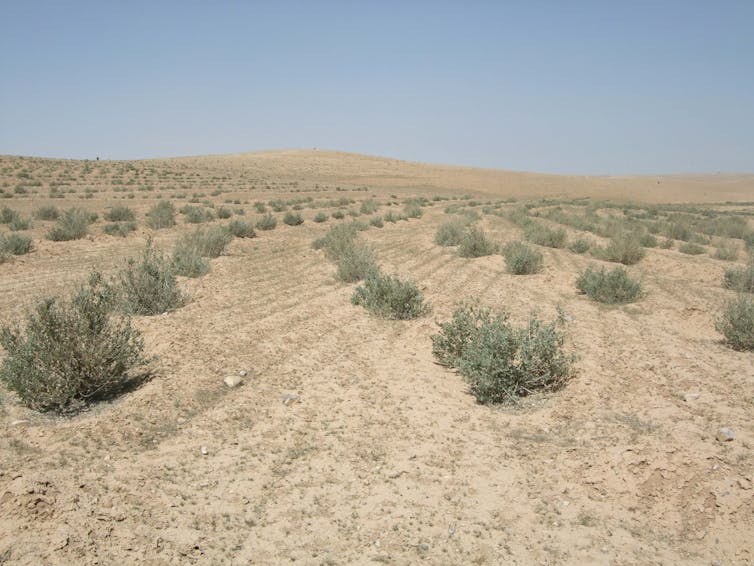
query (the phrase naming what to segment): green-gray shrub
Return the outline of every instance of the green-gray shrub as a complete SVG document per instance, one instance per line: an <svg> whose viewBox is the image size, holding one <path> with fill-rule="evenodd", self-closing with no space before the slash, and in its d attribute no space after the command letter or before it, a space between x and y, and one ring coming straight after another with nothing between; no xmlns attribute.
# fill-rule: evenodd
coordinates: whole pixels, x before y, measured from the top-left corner
<svg viewBox="0 0 754 566"><path fill-rule="evenodd" d="M469 221L464 218L458 218L443 223L437 229L434 240L436 244L447 247L460 245L466 230L469 225Z"/></svg>
<svg viewBox="0 0 754 566"><path fill-rule="evenodd" d="M451 321L440 325L440 334L433 336L433 352L439 362L456 368L469 384L471 392L480 404L511 403L536 391L560 389L573 374L572 364L575 358L564 351L564 334L558 327L558 321L544 323L532 315L524 328L513 328L506 313L467 303L460 306L455 312Z"/></svg>
<svg viewBox="0 0 754 566"><path fill-rule="evenodd" d="M113 236L126 237L130 233L136 230L137 226L136 222L117 222L104 225L103 230L104 233Z"/></svg>
<svg viewBox="0 0 754 566"><path fill-rule="evenodd" d="M210 268L210 264L208 260L203 257L195 243L191 238L184 237L177 242L172 255L172 265L176 274L186 277L194 278L199 277L209 272Z"/></svg>
<svg viewBox="0 0 754 566"><path fill-rule="evenodd" d="M253 238L257 236L251 224L243 220L235 219L228 223L228 229L231 234L235 237L242 238Z"/></svg>
<svg viewBox="0 0 754 566"><path fill-rule="evenodd" d="M222 226L212 226L206 229L198 228L192 233L185 235L178 241L185 245L194 247L202 257L215 258L220 256L227 246L232 241L233 236L227 228Z"/></svg>
<svg viewBox="0 0 754 566"><path fill-rule="evenodd" d="M394 275L387 275L376 269L372 269L366 276L363 284L356 288L351 300L354 305L361 305L367 310L375 315L391 319L402 320L414 319L427 313L429 308L425 302L422 294L413 282L405 281Z"/></svg>
<svg viewBox="0 0 754 566"><path fill-rule="evenodd" d="M646 253L645 249L642 247L638 237L632 233L622 233L614 236L605 248L592 248L592 255L597 258L626 265L633 265L642 259Z"/></svg>
<svg viewBox="0 0 754 566"><path fill-rule="evenodd" d="M749 351L754 350L754 299L745 295L741 295L734 299L726 302L720 315L716 321L716 330L724 335L731 348L741 351Z"/></svg>
<svg viewBox="0 0 754 566"><path fill-rule="evenodd" d="M16 234L9 234L4 237L0 234L0 251L1 251L7 254L18 255L25 255L33 250L32 238Z"/></svg>
<svg viewBox="0 0 754 566"><path fill-rule="evenodd" d="M359 242L354 240L351 245L343 250L336 260L336 278L342 282L351 283L359 281L365 278L370 271L377 269L376 258L374 251L369 247Z"/></svg>
<svg viewBox="0 0 754 566"><path fill-rule="evenodd" d="M731 242L721 242L715 249L713 257L716 259L727 261L735 261L738 257L738 247L735 243Z"/></svg>
<svg viewBox="0 0 754 566"><path fill-rule="evenodd" d="M619 266L608 272L603 267L598 271L590 267L578 275L576 286L580 291L596 301L608 304L624 304L634 302L642 295L642 288L640 282L632 280L627 271Z"/></svg>
<svg viewBox="0 0 754 566"><path fill-rule="evenodd" d="M206 208L191 205L187 205L181 208L181 213L185 215L185 222L195 224L208 222L214 219L212 211Z"/></svg>
<svg viewBox="0 0 754 566"><path fill-rule="evenodd" d="M231 209L222 206L218 208L216 212L219 219L227 219L231 217L233 213Z"/></svg>
<svg viewBox="0 0 754 566"><path fill-rule="evenodd" d="M502 252L505 258L507 270L512 274L520 275L537 273L543 269L543 254L523 242L517 241L513 241L504 246Z"/></svg>
<svg viewBox="0 0 754 566"><path fill-rule="evenodd" d="M372 214L378 210L379 206L377 202L372 199L366 199L361 203L360 210L361 214Z"/></svg>
<svg viewBox="0 0 754 566"><path fill-rule="evenodd" d="M524 235L527 240L535 244L553 248L562 248L566 245L567 235L566 231L562 228L553 229L540 223L531 221L526 224L524 228Z"/></svg>
<svg viewBox="0 0 754 566"><path fill-rule="evenodd" d="M488 239L483 229L476 226L469 226L462 236L458 250L458 254L462 257L467 258L474 258L491 255L497 253L499 246L496 242Z"/></svg>
<svg viewBox="0 0 754 566"><path fill-rule="evenodd" d="M372 226L378 228L383 228L384 224L381 216L377 215L371 218L369 222L370 226Z"/></svg>
<svg viewBox="0 0 754 566"><path fill-rule="evenodd" d="M569 250L577 254L582 254L587 252L592 247L593 243L590 239L584 238L580 238L573 241L569 246Z"/></svg>
<svg viewBox="0 0 754 566"><path fill-rule="evenodd" d="M300 213L296 212L297 213L287 212L285 213L283 220L284 223L290 226L297 226L303 224L304 220Z"/></svg>
<svg viewBox="0 0 754 566"><path fill-rule="evenodd" d="M147 361L142 355L144 345L140 333L132 327L129 318L117 317L114 313L115 293L98 272L90 274L88 284L78 289L69 300L50 298L44 299L29 316L24 330L5 326L0 332L0 345L5 350L0 379L8 389L15 391L22 403L35 410L62 413L76 412L92 402L113 396L127 388L134 380L127 372L142 365Z"/></svg>
<svg viewBox="0 0 754 566"><path fill-rule="evenodd" d="M274 230L277 225L277 219L270 213L266 213L257 221L256 226L257 229L264 231Z"/></svg>
<svg viewBox="0 0 754 566"><path fill-rule="evenodd" d="M50 241L69 241L83 238L87 234L89 225L92 220L92 215L84 210L77 208L72 208L64 211L57 221L56 225L49 230L46 236Z"/></svg>
<svg viewBox="0 0 754 566"><path fill-rule="evenodd" d="M60 214L59 210L54 206L42 206L35 211L35 217L40 220L51 221L57 220Z"/></svg>
<svg viewBox="0 0 754 566"><path fill-rule="evenodd" d="M126 265L118 274L118 286L122 307L127 313L139 315L154 315L172 311L186 304L187 298L178 288L175 271L172 261L155 248L149 240L139 261L130 258Z"/></svg>
<svg viewBox="0 0 754 566"><path fill-rule="evenodd" d="M403 210L403 214L408 218L420 218L423 214L423 210L421 204L412 201L406 204Z"/></svg>
<svg viewBox="0 0 754 566"><path fill-rule="evenodd" d="M749 293L754 293L754 260L752 264L746 267L728 269L725 271L722 285L724 288Z"/></svg>
<svg viewBox="0 0 754 566"><path fill-rule="evenodd" d="M111 222L117 222L132 221L135 219L135 215L134 211L130 208L121 206L117 206L112 208L104 213L104 219Z"/></svg>
<svg viewBox="0 0 754 566"><path fill-rule="evenodd" d="M698 244L690 242L686 242L682 244L678 248L681 253L689 255L699 255L705 253L705 248Z"/></svg>
<svg viewBox="0 0 754 566"><path fill-rule="evenodd" d="M9 224L18 218L19 218L19 214L14 210L4 205L0 211L0 224Z"/></svg>
<svg viewBox="0 0 754 566"><path fill-rule="evenodd" d="M319 211L313 218L314 222L319 223L325 222L328 218L328 214L322 211Z"/></svg>
<svg viewBox="0 0 754 566"><path fill-rule="evenodd" d="M22 231L30 229L32 224L30 218L23 218L19 216L15 218L9 223L9 227L11 231Z"/></svg>
<svg viewBox="0 0 754 566"><path fill-rule="evenodd" d="M147 213L146 218L146 222L147 226L155 230L171 228L176 225L175 214L175 208L172 202L163 201L153 206Z"/></svg>

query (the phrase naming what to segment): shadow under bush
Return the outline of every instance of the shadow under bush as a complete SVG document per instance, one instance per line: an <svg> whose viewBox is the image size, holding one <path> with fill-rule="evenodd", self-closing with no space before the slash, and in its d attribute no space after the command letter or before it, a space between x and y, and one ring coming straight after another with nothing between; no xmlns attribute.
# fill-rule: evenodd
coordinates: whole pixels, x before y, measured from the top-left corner
<svg viewBox="0 0 754 566"><path fill-rule="evenodd" d="M27 407L40 411L50 411L62 414L76 412L93 402L111 397L137 385L145 379L146 375L129 376L129 371L145 364L147 360L142 355L144 345L140 333L131 326L130 318L117 316L114 312L116 301L115 289L105 282L99 273L95 272L90 275L88 283L80 288L68 301L52 298L44 299L28 318L25 330L5 326L0 332L0 344L6 352L0 372L0 381L16 393Z"/></svg>

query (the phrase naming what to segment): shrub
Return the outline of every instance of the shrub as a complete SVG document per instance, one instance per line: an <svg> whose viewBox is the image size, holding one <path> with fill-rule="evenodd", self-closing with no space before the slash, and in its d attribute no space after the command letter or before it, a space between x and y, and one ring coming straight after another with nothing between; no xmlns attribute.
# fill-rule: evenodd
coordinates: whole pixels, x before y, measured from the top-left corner
<svg viewBox="0 0 754 566"><path fill-rule="evenodd" d="M400 216L393 213L392 211L388 211L383 217L384 222L396 223L398 220L402 220Z"/></svg>
<svg viewBox="0 0 754 566"><path fill-rule="evenodd" d="M524 229L524 235L527 240L535 244L553 248L562 248L566 245L567 233L563 228L552 229L538 222L528 222Z"/></svg>
<svg viewBox="0 0 754 566"><path fill-rule="evenodd" d="M594 248L592 254L597 258L626 265L633 265L642 259L646 253L644 249L641 245L639 239L635 234L629 233L622 233L613 237L605 248Z"/></svg>
<svg viewBox="0 0 754 566"><path fill-rule="evenodd" d="M460 244L466 230L469 225L469 221L466 219L456 219L444 223L439 226L435 234L435 243L441 246L456 246Z"/></svg>
<svg viewBox="0 0 754 566"><path fill-rule="evenodd" d="M177 275L193 278L201 276L209 272L210 268L209 261L203 258L198 248L193 240L184 237L176 243L172 257L172 265Z"/></svg>
<svg viewBox="0 0 754 566"><path fill-rule="evenodd" d="M5 237L0 236L0 252L15 255L24 255L33 250L32 238L15 234L10 234Z"/></svg>
<svg viewBox="0 0 754 566"><path fill-rule="evenodd" d="M654 248L658 247L658 241L656 237L650 233L644 233L639 237L639 242L642 247L649 248Z"/></svg>
<svg viewBox="0 0 754 566"><path fill-rule="evenodd" d="M312 246L315 250L324 250L327 257L332 260L336 260L354 245L354 241L358 233L357 228L354 223L341 224L333 225L324 236L313 241Z"/></svg>
<svg viewBox="0 0 754 566"><path fill-rule="evenodd" d="M16 392L23 403L34 410L67 413L74 412L97 400L109 397L125 389L131 382L128 371L147 362L142 356L143 341L138 331L133 329L129 319L114 316L115 295L112 287L105 283L101 275L95 272L90 275L88 284L82 287L67 301L49 298L39 303L34 313L29 316L23 332L16 328L4 327L0 332L0 344L6 352L0 372L0 380L10 389Z"/></svg>
<svg viewBox="0 0 754 566"><path fill-rule="evenodd" d="M84 210L76 208L72 208L64 211L62 215L58 218L56 225L51 228L46 235L48 239L54 241L69 241L83 238L88 233L88 227L92 219L92 215Z"/></svg>
<svg viewBox="0 0 754 566"><path fill-rule="evenodd" d="M277 220L271 213L267 213L258 220L256 224L256 228L260 230L266 231L275 229L277 225Z"/></svg>
<svg viewBox="0 0 754 566"><path fill-rule="evenodd" d="M369 222L369 226L370 225L377 228L383 228L384 226L383 220L382 220L381 216L377 215L377 216L372 217Z"/></svg>
<svg viewBox="0 0 754 566"><path fill-rule="evenodd" d="M139 315L153 315L171 311L184 305L188 299L181 292L178 287L172 262L160 252L153 247L150 239L139 262L131 258L119 274L119 288L122 299L122 306L126 312Z"/></svg>
<svg viewBox="0 0 754 566"><path fill-rule="evenodd" d="M754 232L752 232L746 235L745 235L743 239L746 250L754 252Z"/></svg>
<svg viewBox="0 0 754 566"><path fill-rule="evenodd" d="M25 218L21 218L20 216L15 218L10 222L9 227L11 231L17 231L28 230L31 226L31 219Z"/></svg>
<svg viewBox="0 0 754 566"><path fill-rule="evenodd" d="M674 240L670 238L666 239L660 243L659 247L662 249L672 249L674 246Z"/></svg>
<svg viewBox="0 0 754 566"><path fill-rule="evenodd" d="M538 273L543 267L543 255L538 251L533 249L524 242L515 241L509 243L503 248L503 252L506 262L506 267L510 273L520 275Z"/></svg>
<svg viewBox="0 0 754 566"><path fill-rule="evenodd" d="M284 223L290 226L294 226L301 225L304 221L300 213L296 212L297 213L287 212L285 213L283 220Z"/></svg>
<svg viewBox="0 0 754 566"><path fill-rule="evenodd" d="M60 214L58 209L54 206L42 206L36 210L35 215L37 219L41 220L52 221L57 220Z"/></svg>
<svg viewBox="0 0 754 566"><path fill-rule="evenodd" d="M229 230L222 226L213 226L207 229L198 229L192 233L184 236L179 241L186 245L194 247L202 257L214 258L219 257L230 242L232 241L233 237Z"/></svg>
<svg viewBox="0 0 754 566"><path fill-rule="evenodd" d="M408 202L405 206L403 212L404 216L408 218L420 218L423 214L423 210L421 205L417 202Z"/></svg>
<svg viewBox="0 0 754 566"><path fill-rule="evenodd" d="M743 268L735 268L726 270L724 276L722 286L727 289L730 289L742 292L754 293L754 260L751 265Z"/></svg>
<svg viewBox="0 0 754 566"><path fill-rule="evenodd" d="M185 221L188 223L194 223L194 224L207 222L213 220L214 217L212 211L208 209L196 206L187 205L181 209L181 213L185 215Z"/></svg>
<svg viewBox="0 0 754 566"><path fill-rule="evenodd" d="M267 212L267 208L265 204L265 203L258 201L254 203L254 206L256 210L259 214L263 214Z"/></svg>
<svg viewBox="0 0 754 566"><path fill-rule="evenodd" d="M256 237L256 233L251 225L245 221L238 219L233 219L228 225L228 229L231 234L235 237L242 238L252 238Z"/></svg>
<svg viewBox="0 0 754 566"><path fill-rule="evenodd" d="M319 223L325 222L328 218L328 216L326 212L320 211L313 218L314 222Z"/></svg>
<svg viewBox="0 0 754 566"><path fill-rule="evenodd" d="M569 247L570 251L577 254L582 254L586 252L590 249L593 244L591 240L584 238L580 238L575 240L571 243Z"/></svg>
<svg viewBox="0 0 754 566"><path fill-rule="evenodd" d="M734 299L726 302L722 312L716 321L716 330L722 333L725 337L727 342L733 349L743 351L750 350L754 350L754 299L742 295Z"/></svg>
<svg viewBox="0 0 754 566"><path fill-rule="evenodd" d="M473 258L491 255L497 252L499 247L497 243L488 239L482 229L471 225L462 235L458 252L461 257L469 258Z"/></svg>
<svg viewBox="0 0 754 566"><path fill-rule="evenodd" d="M379 206L377 202L372 199L367 199L362 202L360 209L360 214L372 214L378 210Z"/></svg>
<svg viewBox="0 0 754 566"><path fill-rule="evenodd" d="M331 216L335 219L343 219L345 216L344 212L341 210L337 210L333 212Z"/></svg>
<svg viewBox="0 0 754 566"><path fill-rule="evenodd" d="M357 287L352 297L352 304L361 305L373 314L391 319L404 320L416 318L427 313L429 309L421 293L413 282L402 280L396 276L383 274L377 268L368 272L362 285Z"/></svg>
<svg viewBox="0 0 754 566"><path fill-rule="evenodd" d="M738 257L738 248L736 244L731 242L721 242L715 249L714 255L713 257L720 260L729 261L735 261Z"/></svg>
<svg viewBox="0 0 754 566"><path fill-rule="evenodd" d="M226 207L219 207L217 210L217 217L220 219L227 219L231 217L233 213L232 210Z"/></svg>
<svg viewBox="0 0 754 566"><path fill-rule="evenodd" d="M608 272L603 267L598 271L588 268L580 274L576 282L576 286L580 291L596 301L609 304L624 304L633 302L642 295L641 283L631 279L628 273L624 268L619 266Z"/></svg>
<svg viewBox="0 0 754 566"><path fill-rule="evenodd" d="M374 251L367 246L356 241L352 241L351 245L343 250L336 260L336 278L342 282L351 283L359 281L365 278L370 271L376 269L376 259Z"/></svg>
<svg viewBox="0 0 754 566"><path fill-rule="evenodd" d="M105 220L112 222L133 221L135 218L135 214L133 210L127 207L114 207L104 213Z"/></svg>
<svg viewBox="0 0 754 566"><path fill-rule="evenodd" d="M130 233L136 230L137 224L134 222L115 222L117 223L106 224L103 228L103 232L109 235L113 236L126 237Z"/></svg>
<svg viewBox="0 0 754 566"><path fill-rule="evenodd" d="M15 220L19 218L18 213L14 210L7 207L3 207L0 211L0 224L9 224Z"/></svg>
<svg viewBox="0 0 754 566"><path fill-rule="evenodd" d="M705 248L699 244L687 242L679 246L679 252L690 255L699 255L705 253Z"/></svg>
<svg viewBox="0 0 754 566"><path fill-rule="evenodd" d="M432 337L434 354L440 363L456 368L469 384L472 393L480 404L513 402L538 390L555 390L563 386L573 374L572 366L573 356L564 353L564 333L558 329L558 322L544 323L532 315L525 327L516 329L511 326L507 313L467 303L460 306L455 312L451 321L440 325L440 334Z"/></svg>
<svg viewBox="0 0 754 566"><path fill-rule="evenodd" d="M156 230L170 228L176 225L175 216L175 206L170 202L164 201L155 205L148 211L146 221L147 226Z"/></svg>

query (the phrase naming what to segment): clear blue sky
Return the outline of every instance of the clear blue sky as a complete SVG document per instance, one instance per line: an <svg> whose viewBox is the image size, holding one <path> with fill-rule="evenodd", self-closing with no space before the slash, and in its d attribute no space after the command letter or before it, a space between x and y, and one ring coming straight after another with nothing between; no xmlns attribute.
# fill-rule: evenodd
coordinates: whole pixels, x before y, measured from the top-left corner
<svg viewBox="0 0 754 566"><path fill-rule="evenodd" d="M561 173L754 172L754 0L666 1L526 1L494 2L344 1L340 2L68 1L0 0L0 154L123 159L313 147L388 156L409 160Z"/></svg>

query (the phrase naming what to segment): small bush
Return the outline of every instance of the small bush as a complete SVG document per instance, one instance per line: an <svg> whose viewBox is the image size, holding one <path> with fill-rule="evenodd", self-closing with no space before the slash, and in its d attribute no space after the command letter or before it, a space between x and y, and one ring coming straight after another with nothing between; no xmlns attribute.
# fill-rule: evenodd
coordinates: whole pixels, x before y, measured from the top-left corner
<svg viewBox="0 0 754 566"><path fill-rule="evenodd" d="M76 208L72 208L64 211L62 215L58 218L56 225L51 228L47 234L47 238L52 241L69 241L83 238L88 233L88 227L93 218L91 214L81 209Z"/></svg>
<svg viewBox="0 0 754 566"><path fill-rule="evenodd" d="M496 242L489 240L482 229L471 225L462 236L458 252L461 257L470 258L474 258L491 255L497 252L499 247Z"/></svg>
<svg viewBox="0 0 754 566"><path fill-rule="evenodd" d="M507 313L468 303L456 310L451 321L440 324L440 334L432 337L434 354L440 363L456 368L469 384L472 393L480 404L516 402L519 398L540 390L556 390L563 386L573 374L572 366L573 356L564 353L564 333L559 330L557 321L546 323L531 316L526 326L517 329L511 326Z"/></svg>
<svg viewBox="0 0 754 566"><path fill-rule="evenodd" d="M345 218L345 215L343 211L341 210L336 210L331 214L332 218L337 219L341 219Z"/></svg>
<svg viewBox="0 0 754 566"><path fill-rule="evenodd" d="M642 259L646 253L637 236L630 233L623 233L613 237L605 248L594 248L591 253L597 258L626 265L633 265Z"/></svg>
<svg viewBox="0 0 754 566"><path fill-rule="evenodd" d="M667 238L660 243L659 247L662 249L672 249L674 246L674 240L670 238Z"/></svg>
<svg viewBox="0 0 754 566"><path fill-rule="evenodd" d="M132 381L127 372L147 362L142 355L144 344L139 332L131 327L130 319L114 317L115 293L111 286L107 285L100 274L95 272L91 274L87 285L82 287L67 301L49 298L39 303L34 313L29 316L24 331L6 326L0 332L0 344L6 352L0 372L0 380L10 389L16 392L23 403L34 410L61 413L72 413L97 400L109 397L123 390Z"/></svg>
<svg viewBox="0 0 754 566"><path fill-rule="evenodd" d="M553 229L536 222L528 222L524 229L524 235L527 240L535 244L553 248L562 248L566 245L567 235L565 230L561 228Z"/></svg>
<svg viewBox="0 0 754 566"><path fill-rule="evenodd" d="M699 255L705 253L705 248L699 244L687 242L679 246L679 252L690 255Z"/></svg>
<svg viewBox="0 0 754 566"><path fill-rule="evenodd" d="M420 218L423 214L423 210L421 205L417 202L410 202L405 205L403 212L404 216L408 218Z"/></svg>
<svg viewBox="0 0 754 566"><path fill-rule="evenodd" d="M469 225L469 221L465 219L456 219L444 223L439 226L435 234L435 243L441 246L456 246L460 244L467 228Z"/></svg>
<svg viewBox="0 0 754 566"><path fill-rule="evenodd" d="M176 243L172 257L172 265L177 275L193 278L199 277L209 272L210 268L209 261L202 256L194 241L190 238L184 237Z"/></svg>
<svg viewBox="0 0 754 566"><path fill-rule="evenodd" d="M202 257L214 258L219 257L227 246L232 241L233 236L228 229L222 226L213 226L206 229L198 229L192 233L186 235L179 241L186 245L194 247Z"/></svg>
<svg viewBox="0 0 754 566"><path fill-rule="evenodd" d="M539 272L543 267L543 255L538 251L533 249L524 242L514 241L505 245L503 252L506 262L506 266L509 272L516 275L533 274Z"/></svg>
<svg viewBox="0 0 754 566"><path fill-rule="evenodd" d="M608 272L603 268L597 271L590 267L580 274L576 282L576 286L580 291L596 301L609 304L624 304L633 302L641 296L642 290L640 283L631 279L627 271L621 267L617 267Z"/></svg>
<svg viewBox="0 0 754 566"><path fill-rule="evenodd" d="M9 224L10 231L20 231L27 230L31 228L31 219L18 217L12 220Z"/></svg>
<svg viewBox="0 0 754 566"><path fill-rule="evenodd" d="M403 320L414 319L427 313L429 309L421 293L413 282L402 280L396 276L383 274L377 269L373 269L366 276L363 285L357 287L352 297L352 304L361 305L373 314L390 319Z"/></svg>
<svg viewBox="0 0 754 566"><path fill-rule="evenodd" d="M114 236L125 237L130 233L136 230L137 226L136 222L117 222L115 223L107 224L103 226L103 232L108 235Z"/></svg>
<svg viewBox="0 0 754 566"><path fill-rule="evenodd" d="M727 289L731 289L741 292L754 293L754 260L751 265L743 268L735 268L726 270L724 276L722 286Z"/></svg>
<svg viewBox="0 0 754 566"><path fill-rule="evenodd" d="M164 201L155 205L148 211L146 221L147 226L155 230L171 228L176 225L175 216L175 206L170 202Z"/></svg>
<svg viewBox="0 0 754 566"><path fill-rule="evenodd" d="M336 278L342 282L351 283L359 281L365 278L370 271L376 269L376 259L374 251L367 246L356 241L352 241L351 245L343 250L336 260Z"/></svg>
<svg viewBox="0 0 754 566"><path fill-rule="evenodd" d="M658 247L658 241L656 237L650 233L645 233L640 236L639 242L642 247L649 248L654 248Z"/></svg>
<svg viewBox="0 0 754 566"><path fill-rule="evenodd" d="M716 322L716 330L724 335L728 344L735 350L743 351L754 350L754 299L743 295L725 303L723 310Z"/></svg>
<svg viewBox="0 0 754 566"><path fill-rule="evenodd" d="M398 215L394 214L392 211L388 211L383 217L384 222L396 223L397 221L403 219Z"/></svg>
<svg viewBox="0 0 754 566"><path fill-rule="evenodd" d="M254 203L255 210L260 214L263 214L267 212L267 208L265 204L265 203L258 201Z"/></svg>
<svg viewBox="0 0 754 566"><path fill-rule="evenodd" d="M324 250L327 257L332 260L336 260L351 248L358 233L357 227L352 223L341 224L333 225L324 236L313 241L312 248L316 250Z"/></svg>
<svg viewBox="0 0 754 566"><path fill-rule="evenodd" d="M372 217L369 222L369 225L378 228L383 228L384 226L383 220L382 220L381 216L377 215L377 216Z"/></svg>
<svg viewBox="0 0 754 566"><path fill-rule="evenodd" d="M228 225L228 229L231 234L235 237L242 238L252 238L256 237L256 233L251 225L245 221L238 219L233 219Z"/></svg>
<svg viewBox="0 0 754 566"><path fill-rule="evenodd" d="M294 213L290 212L286 212L283 219L284 223L290 226L297 226L303 224L304 220L299 212Z"/></svg>
<svg viewBox="0 0 754 566"><path fill-rule="evenodd" d="M328 218L328 216L326 212L320 211L313 218L314 222L319 223L325 222Z"/></svg>
<svg viewBox="0 0 754 566"><path fill-rule="evenodd" d="M33 250L32 238L15 234L10 234L5 237L0 236L0 252L3 252L7 254L18 255L25 255Z"/></svg>
<svg viewBox="0 0 754 566"><path fill-rule="evenodd" d="M15 220L19 218L19 214L14 210L7 207L3 207L0 211L0 224L9 224Z"/></svg>
<svg viewBox="0 0 754 566"><path fill-rule="evenodd" d="M745 250L754 252L754 232L752 232L744 236L743 241L744 239Z"/></svg>
<svg viewBox="0 0 754 566"><path fill-rule="evenodd" d="M57 220L60 214L58 209L54 206L42 206L35 211L35 215L37 219L47 221L52 221Z"/></svg>
<svg viewBox="0 0 754 566"><path fill-rule="evenodd" d="M573 241L570 245L569 250L577 254L581 254L585 253L592 247L593 243L591 240L584 238L580 238Z"/></svg>
<svg viewBox="0 0 754 566"><path fill-rule="evenodd" d="M378 210L379 206L377 202L372 199L367 199L362 202L360 209L360 214L372 214Z"/></svg>
<svg viewBox="0 0 754 566"><path fill-rule="evenodd" d="M738 257L738 247L735 243L729 242L723 242L718 245L715 249L713 257L720 260L729 261L735 261Z"/></svg>
<svg viewBox="0 0 754 566"><path fill-rule="evenodd" d="M208 209L196 206L187 205L181 209L181 213L185 215L185 222L195 224L207 222L213 220L214 217L212 211Z"/></svg>
<svg viewBox="0 0 754 566"><path fill-rule="evenodd" d="M154 248L150 239L139 262L131 258L120 272L118 277L119 289L122 300L122 306L126 312L139 315L153 315L172 311L184 305L188 299L181 292L178 287L174 268L171 261L160 252Z"/></svg>
<svg viewBox="0 0 754 566"><path fill-rule="evenodd" d="M219 219L227 219L231 217L233 213L232 210L226 207L219 207L216 212Z"/></svg>
<svg viewBox="0 0 754 566"><path fill-rule="evenodd" d="M277 225L277 220L271 213L267 213L258 220L256 224L256 228L263 231L274 230Z"/></svg>
<svg viewBox="0 0 754 566"><path fill-rule="evenodd" d="M104 213L104 219L111 222L116 222L133 221L135 218L135 214L133 210L127 207L114 207Z"/></svg>

